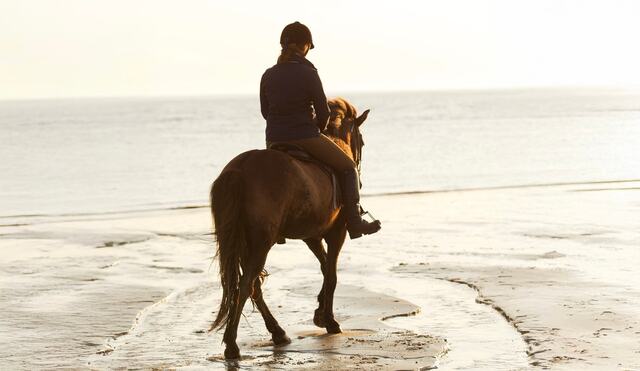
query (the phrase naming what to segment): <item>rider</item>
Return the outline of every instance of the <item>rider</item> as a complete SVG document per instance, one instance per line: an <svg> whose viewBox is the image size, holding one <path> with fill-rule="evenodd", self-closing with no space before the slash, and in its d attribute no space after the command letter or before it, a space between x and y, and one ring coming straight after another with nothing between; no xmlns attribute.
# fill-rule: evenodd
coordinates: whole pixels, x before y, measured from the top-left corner
<svg viewBox="0 0 640 371"><path fill-rule="evenodd" d="M326 98L316 67L304 57L314 46L310 30L304 25L298 22L294 22L283 29L280 39L282 49L276 65L266 70L262 77L260 85L260 99L262 116L267 120L266 137L268 147L277 142L284 142L294 144L304 149L313 156L334 169L340 176L349 235L352 239L379 231L381 227L380 221L369 222L362 219L359 192L360 184L355 162L329 138L320 132L327 128L330 112Z"/></svg>

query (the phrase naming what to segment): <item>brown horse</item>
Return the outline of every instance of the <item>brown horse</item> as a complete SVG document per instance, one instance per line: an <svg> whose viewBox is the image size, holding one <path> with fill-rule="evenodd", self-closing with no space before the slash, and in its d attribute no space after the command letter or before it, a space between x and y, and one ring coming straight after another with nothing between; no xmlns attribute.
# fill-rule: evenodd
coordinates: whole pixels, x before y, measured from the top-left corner
<svg viewBox="0 0 640 371"><path fill-rule="evenodd" d="M341 329L333 314L333 300L337 279L336 275L337 259L346 236L346 222L339 205L336 209L332 203L332 185L330 177L315 164L298 160L282 152L268 149L244 152L229 162L212 185L210 196L217 246L217 254L223 293L219 311L211 329L226 327L223 339L226 346L224 354L227 359L239 358L240 354L236 341L238 324L246 300L250 298L259 310L275 345L287 344L291 341L271 313L264 301L261 289L263 268L269 251L276 242L284 238L303 240L319 260L324 279L318 298L319 305L314 314L314 325L326 328L328 333L340 333ZM324 134L328 136L359 164L363 144L359 128L367 117L369 110L358 116L354 107L341 97L328 101L331 112L330 124ZM323 238L328 247L326 252L322 242Z"/></svg>

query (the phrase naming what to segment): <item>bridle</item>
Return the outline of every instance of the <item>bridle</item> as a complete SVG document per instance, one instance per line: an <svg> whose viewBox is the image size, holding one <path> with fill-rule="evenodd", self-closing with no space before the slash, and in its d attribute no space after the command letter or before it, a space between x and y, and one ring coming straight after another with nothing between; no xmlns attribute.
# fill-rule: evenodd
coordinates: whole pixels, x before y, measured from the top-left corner
<svg viewBox="0 0 640 371"><path fill-rule="evenodd" d="M353 157L353 159L356 164L356 169L358 174L359 184L360 189L362 187L361 176L362 154L362 147L364 146L364 142L355 118L353 124L351 128L351 138L350 145ZM361 216L369 215L372 220L377 220L370 212L366 211L360 206L360 212Z"/></svg>
<svg viewBox="0 0 640 371"><path fill-rule="evenodd" d="M362 152L362 147L364 146L364 142L358 126L354 118L353 123L351 130L351 137L350 146L353 157L353 159L356 164L356 168L359 176L361 174Z"/></svg>
<svg viewBox="0 0 640 371"><path fill-rule="evenodd" d="M362 151L362 147L364 146L364 142L355 118L354 117L353 123L349 131L351 135L351 139L349 144L354 163L355 162L357 171L359 176L361 175ZM334 137L340 137L334 130Z"/></svg>

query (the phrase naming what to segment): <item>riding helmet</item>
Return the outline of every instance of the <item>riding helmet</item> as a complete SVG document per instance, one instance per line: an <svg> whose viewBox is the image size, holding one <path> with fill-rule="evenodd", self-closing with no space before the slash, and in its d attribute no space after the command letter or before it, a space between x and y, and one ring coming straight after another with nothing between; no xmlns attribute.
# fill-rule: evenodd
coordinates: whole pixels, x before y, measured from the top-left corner
<svg viewBox="0 0 640 371"><path fill-rule="evenodd" d="M300 45L302 45L306 43L310 43L310 48L313 50L314 46L311 33L308 27L301 23L297 21L287 25L282 31L280 39L280 43L283 48L287 46L288 44L293 43Z"/></svg>

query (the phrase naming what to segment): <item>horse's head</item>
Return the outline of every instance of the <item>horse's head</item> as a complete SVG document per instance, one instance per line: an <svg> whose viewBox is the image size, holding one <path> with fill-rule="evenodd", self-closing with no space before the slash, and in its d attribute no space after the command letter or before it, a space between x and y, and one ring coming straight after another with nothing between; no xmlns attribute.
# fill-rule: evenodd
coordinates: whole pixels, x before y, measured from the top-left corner
<svg viewBox="0 0 640 371"><path fill-rule="evenodd" d="M329 123L326 130L323 133L329 137L349 155L356 163L359 169L362 156L362 148L364 145L360 131L360 127L367 118L369 111L368 109L358 116L355 107L343 98L335 98L328 101L331 113Z"/></svg>

